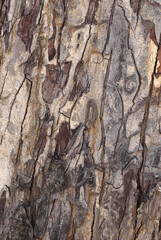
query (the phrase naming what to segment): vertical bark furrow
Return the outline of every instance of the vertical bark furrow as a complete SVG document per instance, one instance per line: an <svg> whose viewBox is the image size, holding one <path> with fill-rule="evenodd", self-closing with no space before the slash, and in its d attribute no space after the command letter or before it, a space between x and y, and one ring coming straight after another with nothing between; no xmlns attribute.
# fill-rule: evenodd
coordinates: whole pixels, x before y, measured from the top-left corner
<svg viewBox="0 0 161 240"><path fill-rule="evenodd" d="M161 79L161 54L160 31L161 5L158 0L153 1L129 0L90 0L86 1L80 0L25 0L1 0L0 5L0 160L0 239L5 240L99 240L125 240L144 239L148 240L161 238L161 176L160 169L161 141L160 128L161 122L160 101Z"/></svg>

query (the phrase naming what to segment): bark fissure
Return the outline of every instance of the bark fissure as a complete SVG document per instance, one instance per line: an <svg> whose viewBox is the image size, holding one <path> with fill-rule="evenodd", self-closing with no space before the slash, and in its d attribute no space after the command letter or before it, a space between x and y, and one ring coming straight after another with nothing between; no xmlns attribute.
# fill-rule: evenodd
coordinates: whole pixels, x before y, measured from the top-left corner
<svg viewBox="0 0 161 240"><path fill-rule="evenodd" d="M160 238L161 220L161 186L160 160L161 150L161 115L160 111L161 79L161 38L158 42L160 31L161 6L159 0L153 1L131 0L127 1L109 0L67 0L58 0L54 1L46 0L30 0L26 1L2 0L0 4L0 66L1 70L0 109L0 236L1 240L41 240L79 240L144 239L148 240Z"/></svg>
<svg viewBox="0 0 161 240"><path fill-rule="evenodd" d="M18 149L15 161L15 166L18 162L21 154L21 151L23 143L23 126L27 115L29 103L31 97L32 87L32 81L25 76L24 80L25 81L23 82L28 81L30 85L28 97L26 105L26 107L23 119L21 123L20 134L19 140Z"/></svg>
<svg viewBox="0 0 161 240"><path fill-rule="evenodd" d="M21 84L20 85L20 86L17 91L15 95L14 94L14 98L11 104L10 110L9 113L7 126L6 129L8 127L11 117L12 110L17 97L23 85L26 80L25 78L24 78Z"/></svg>
<svg viewBox="0 0 161 240"><path fill-rule="evenodd" d="M135 222L135 228L133 229L136 229L137 220L138 210L143 200L141 199L144 197L145 193L144 186L143 187L144 171L144 166L146 163L146 156L147 148L145 140L146 130L147 123L149 114L149 111L152 94L154 83L154 78L156 73L158 58L159 47L161 43L161 36L160 34L160 38L156 55L156 57L153 72L151 77L151 81L149 86L149 90L146 103L145 106L144 114L142 124L140 135L140 142L142 146L143 150L142 151L142 156L139 168L138 170L137 181L138 197L137 202ZM135 232L135 239L137 239L138 234L138 230L136 234Z"/></svg>
<svg viewBox="0 0 161 240"><path fill-rule="evenodd" d="M97 8L98 0L95 0L95 5L92 17L89 27L89 35L86 41L82 54L80 61L82 61L84 57L87 46L89 41L91 37L92 24L93 24L94 19ZM90 8L90 4L89 2L89 6Z"/></svg>
<svg viewBox="0 0 161 240"><path fill-rule="evenodd" d="M102 54L103 58L104 57L104 53L109 42L110 36L110 32L113 20L115 9L117 1L118 0L114 0L111 8L111 12L110 16L109 23L107 31L107 35L106 42L103 49Z"/></svg>
<svg viewBox="0 0 161 240"><path fill-rule="evenodd" d="M93 210L93 220L91 228L91 236L90 240L93 240L94 238L94 232L95 220L95 216L96 204L96 200L94 201Z"/></svg>
<svg viewBox="0 0 161 240"><path fill-rule="evenodd" d="M31 97L32 87L32 81L26 77L25 76L25 81L28 81L30 85L28 99L27 100L25 113L21 124L20 138L22 138L23 132L23 126L27 115L29 103Z"/></svg>
<svg viewBox="0 0 161 240"><path fill-rule="evenodd" d="M58 44L57 57L57 62L59 66L60 63L60 49L61 45L62 33L66 23L67 19L67 13L65 0L63 0L63 5L64 17L63 22L60 29L59 36Z"/></svg>

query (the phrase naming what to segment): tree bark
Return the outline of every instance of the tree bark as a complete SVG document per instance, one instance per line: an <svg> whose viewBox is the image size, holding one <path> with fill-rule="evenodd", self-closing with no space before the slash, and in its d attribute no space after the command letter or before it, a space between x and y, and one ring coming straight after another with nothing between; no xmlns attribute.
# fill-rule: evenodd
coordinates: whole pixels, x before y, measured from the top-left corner
<svg viewBox="0 0 161 240"><path fill-rule="evenodd" d="M161 0L23 0L1 0L0 7L0 139L0 239L5 240L110 240L161 240L161 112L160 103L161 81Z"/></svg>

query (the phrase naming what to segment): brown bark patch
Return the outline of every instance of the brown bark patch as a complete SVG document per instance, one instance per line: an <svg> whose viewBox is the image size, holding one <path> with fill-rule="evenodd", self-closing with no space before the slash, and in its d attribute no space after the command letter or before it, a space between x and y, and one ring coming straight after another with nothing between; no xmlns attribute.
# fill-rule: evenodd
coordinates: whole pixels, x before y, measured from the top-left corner
<svg viewBox="0 0 161 240"><path fill-rule="evenodd" d="M38 138L36 144L35 143L34 153L35 158L38 154L38 156L42 154L46 145L47 137L47 124L48 123L44 122L41 127L38 134Z"/></svg>
<svg viewBox="0 0 161 240"><path fill-rule="evenodd" d="M151 31L154 27L154 23L152 21L148 20L141 19L141 21L144 27L144 36L145 40L146 40L149 33L151 33ZM154 33L155 32L152 32L152 36Z"/></svg>
<svg viewBox="0 0 161 240"><path fill-rule="evenodd" d="M32 178L33 173L34 171L34 167L35 161L32 159L28 160L23 166L22 164L20 171L17 171L17 180L18 186L20 190L25 190L30 189Z"/></svg>
<svg viewBox="0 0 161 240"><path fill-rule="evenodd" d="M53 30L53 34L49 40L48 47L48 58L50 62L54 57L56 53L56 50L54 45L55 41L56 32L56 28L54 25Z"/></svg>
<svg viewBox="0 0 161 240"><path fill-rule="evenodd" d="M60 127L59 132L56 137L55 140L56 138L57 143L55 151L55 154L53 154L57 157L62 155L66 148L70 138L71 138L70 130L69 128L69 124L67 122L63 122Z"/></svg>
<svg viewBox="0 0 161 240"><path fill-rule="evenodd" d="M61 88L64 88L66 85L69 77L70 67L71 69L71 64L72 62L71 61L69 62L64 63L64 65L61 72L60 79L60 84Z"/></svg>
<svg viewBox="0 0 161 240"><path fill-rule="evenodd" d="M155 32L155 27L154 25L150 32L150 38L154 43L156 46L158 45Z"/></svg>
<svg viewBox="0 0 161 240"><path fill-rule="evenodd" d="M6 191L3 191L3 192L0 199L0 221L1 221L4 211L6 200Z"/></svg>
<svg viewBox="0 0 161 240"><path fill-rule="evenodd" d="M86 121L86 126L89 128L93 126L98 117L98 112L97 105L94 100L89 100L87 104L86 113L86 119L85 123Z"/></svg>
<svg viewBox="0 0 161 240"><path fill-rule="evenodd" d="M158 60L160 64L160 65L157 69L156 77L158 78L160 76L161 72L161 44L159 47L158 56Z"/></svg>
<svg viewBox="0 0 161 240"><path fill-rule="evenodd" d="M28 50L30 49L33 37L34 30L36 29L36 23L37 17L39 13L41 6L42 0L39 0L35 1L35 4L33 8L28 15L22 16L22 17L19 23L17 34L20 36L26 47L26 50Z"/></svg>
<svg viewBox="0 0 161 240"><path fill-rule="evenodd" d="M42 85L42 94L44 101L48 103L52 103L53 99L57 97L59 92L58 86L59 80L59 68L56 66L52 64L46 66L46 78Z"/></svg>
<svg viewBox="0 0 161 240"><path fill-rule="evenodd" d="M90 1L87 13L85 20L86 23L90 23L94 22L94 16L96 11L98 7L98 1L92 0L90 0Z"/></svg>
<svg viewBox="0 0 161 240"><path fill-rule="evenodd" d="M139 7L139 0L130 0L130 4L134 12L137 12Z"/></svg>
<svg viewBox="0 0 161 240"><path fill-rule="evenodd" d="M42 94L44 101L48 103L52 103L53 99L57 98L62 89L66 86L68 80L70 68L71 66L71 62L66 62L63 66L62 70L59 69L61 68L52 64L46 66L46 78L42 85Z"/></svg>

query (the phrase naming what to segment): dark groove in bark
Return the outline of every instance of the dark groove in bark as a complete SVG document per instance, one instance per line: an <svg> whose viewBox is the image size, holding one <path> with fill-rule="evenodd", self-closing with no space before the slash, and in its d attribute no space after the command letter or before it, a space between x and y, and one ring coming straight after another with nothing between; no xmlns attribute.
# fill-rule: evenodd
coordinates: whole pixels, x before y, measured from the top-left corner
<svg viewBox="0 0 161 240"><path fill-rule="evenodd" d="M62 36L62 32L65 26L67 18L67 12L65 0L63 0L63 6L64 10L63 8L64 12L64 17L62 25L60 29L59 36L58 46L57 53L57 64L60 65L60 52L61 42Z"/></svg>
<svg viewBox="0 0 161 240"><path fill-rule="evenodd" d="M96 198L93 206L93 220L91 228L91 236L90 240L93 240L94 238L94 232L95 218L96 204Z"/></svg>
<svg viewBox="0 0 161 240"><path fill-rule="evenodd" d="M102 54L103 57L104 55L104 53L109 42L110 36L111 25L112 25L114 14L117 1L118 0L114 0L111 8L111 13L108 27L107 34L106 42L103 49Z"/></svg>
<svg viewBox="0 0 161 240"><path fill-rule="evenodd" d="M148 118L151 99L153 89L154 81L155 76L157 67L158 57L159 47L161 43L161 34L156 55L156 61L155 59L154 69L151 78L150 87L149 85L149 90L146 103L145 105L145 109L143 118L141 130L140 137L140 142L143 148L142 153L142 157L140 165L138 170L137 181L137 188L139 192L138 195L137 203L136 208L135 226L134 228L136 232L136 228L137 220L138 210L142 202L142 198L145 196L143 183L144 171L143 166L145 165L146 159L146 155L147 147L145 141L145 135ZM134 238L135 240L137 239L137 235L135 232L135 236ZM142 177L141 175L142 173Z"/></svg>
<svg viewBox="0 0 161 240"><path fill-rule="evenodd" d="M12 110L13 106L20 91L26 79L24 77L24 79L20 85L20 86L17 91L12 102L10 109L8 120L7 126L7 128L10 121Z"/></svg>
<svg viewBox="0 0 161 240"><path fill-rule="evenodd" d="M98 0L95 0L95 8L93 13L91 22L90 23L89 31L89 35L85 44L85 47L84 47L80 61L82 61L87 47L89 41L91 37L91 32L92 26L94 19L97 8L97 6Z"/></svg>
<svg viewBox="0 0 161 240"><path fill-rule="evenodd" d="M149 68L148 63L153 61L153 51L157 45L158 23L161 5L149 1L135 0L130 0L127 7L123 1L112 0L107 2L99 0L79 1L51 0L31 0L28 4L25 0L18 1L2 0L0 5L7 5L0 9L1 53L0 61L2 66L1 98L2 110L0 117L2 132L0 136L2 153L2 174L4 164L11 164L11 185L4 176L4 190L7 198L4 200L3 188L0 198L0 239L4 240L15 239L32 240L45 239L55 240L92 239L128 239L147 238L152 239L160 237L161 222L159 205L160 199L160 164L159 157L161 152L160 141L160 100L160 50L158 50L155 65ZM18 85L15 72L19 71L18 77L23 69L17 68L17 64L24 67L24 77ZM143 82L149 75L149 71L153 71L150 84L143 89ZM45 70L49 66L51 71L48 75L50 82L43 87L46 76ZM23 52L17 47L19 40L24 50L23 42L30 48ZM147 133L152 141L151 147L147 150L146 141ZM144 20L148 9L153 10L149 14L149 20ZM12 87L16 87L10 96L7 92ZM13 129L11 123L16 112L18 115L13 124ZM18 100L22 98L22 92L26 95L20 104ZM21 106L23 106L23 115L19 116ZM145 56L147 67L141 61ZM140 133L140 144L143 150L138 147ZM146 89L149 97L145 98ZM17 29L21 24L21 32ZM17 37L16 32L23 38ZM54 31L51 37L52 27ZM12 130L8 136L8 130ZM12 83L10 87L10 77ZM142 118L142 108L144 112ZM157 24L155 27L153 21ZM44 90L46 95L44 99Z"/></svg>
<svg viewBox="0 0 161 240"><path fill-rule="evenodd" d="M139 0L137 12L137 18L136 27L135 27L136 29L139 19L139 12L140 14L142 0Z"/></svg>
<svg viewBox="0 0 161 240"><path fill-rule="evenodd" d="M30 84L29 94L27 102L26 107L25 113L21 124L21 128L19 142L17 157L16 156L15 164L17 164L19 159L20 154L20 150L22 149L23 142L22 138L23 132L23 125L25 121L27 115L29 103L31 97L32 85L32 81L25 76L24 82L25 80L29 82Z"/></svg>

